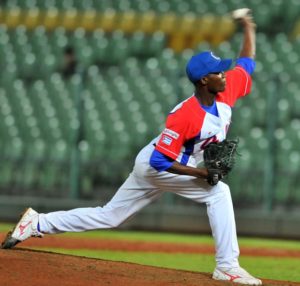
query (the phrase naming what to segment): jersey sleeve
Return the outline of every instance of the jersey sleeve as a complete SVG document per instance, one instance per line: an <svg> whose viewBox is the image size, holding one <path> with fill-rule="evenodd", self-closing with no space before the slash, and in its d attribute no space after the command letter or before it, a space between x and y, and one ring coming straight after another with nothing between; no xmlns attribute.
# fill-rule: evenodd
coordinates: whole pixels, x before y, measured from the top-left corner
<svg viewBox="0 0 300 286"><path fill-rule="evenodd" d="M238 64L235 68L227 72L226 73L226 89L222 97L223 97L223 101L227 103L232 107L233 107L237 99L246 95L250 93L252 85L252 80L250 74L245 70L243 66L239 65Z"/></svg>
<svg viewBox="0 0 300 286"><path fill-rule="evenodd" d="M165 155L174 160L177 158L186 139L188 135L189 129L189 125L188 121L183 118L180 112L170 113L166 122L166 126L161 135L159 140L156 145L155 149L161 153Z"/></svg>
<svg viewBox="0 0 300 286"><path fill-rule="evenodd" d="M159 150L154 149L150 158L150 165L159 172L164 171L170 168L172 165L174 161L174 160L163 154L158 151Z"/></svg>
<svg viewBox="0 0 300 286"><path fill-rule="evenodd" d="M251 58L245 57L241 57L236 60L236 65L239 66L240 66L246 70L249 75L251 75L254 71L256 66L256 62Z"/></svg>

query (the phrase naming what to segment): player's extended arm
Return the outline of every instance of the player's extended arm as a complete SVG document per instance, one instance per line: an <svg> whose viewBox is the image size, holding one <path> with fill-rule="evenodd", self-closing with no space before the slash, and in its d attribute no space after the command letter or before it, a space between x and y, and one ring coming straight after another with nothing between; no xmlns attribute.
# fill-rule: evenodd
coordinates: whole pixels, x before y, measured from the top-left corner
<svg viewBox="0 0 300 286"><path fill-rule="evenodd" d="M246 57L254 59L256 51L256 32L255 34L256 29L256 25L253 21L253 18L249 15L239 19L239 21L243 27L244 32L243 33L243 41L239 57Z"/></svg>
<svg viewBox="0 0 300 286"><path fill-rule="evenodd" d="M186 175L193 176L199 178L207 178L208 176L208 170L205 168L197 168L186 166L181 164L176 161L174 161L171 167L166 170L167 171L171 173L173 173L181 175Z"/></svg>

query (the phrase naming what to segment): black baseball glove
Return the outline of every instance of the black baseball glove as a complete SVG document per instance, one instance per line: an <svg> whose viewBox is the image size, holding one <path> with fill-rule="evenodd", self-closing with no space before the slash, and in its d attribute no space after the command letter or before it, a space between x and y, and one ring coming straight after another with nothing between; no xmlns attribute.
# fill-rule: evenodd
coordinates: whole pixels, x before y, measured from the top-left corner
<svg viewBox="0 0 300 286"><path fill-rule="evenodd" d="M220 142L213 142L207 145L207 146L204 150L204 164L208 171L208 175L207 182L212 186L217 184L219 180L227 176L234 166L237 152L238 143L238 139L233 140L229 140L225 139L224 141Z"/></svg>

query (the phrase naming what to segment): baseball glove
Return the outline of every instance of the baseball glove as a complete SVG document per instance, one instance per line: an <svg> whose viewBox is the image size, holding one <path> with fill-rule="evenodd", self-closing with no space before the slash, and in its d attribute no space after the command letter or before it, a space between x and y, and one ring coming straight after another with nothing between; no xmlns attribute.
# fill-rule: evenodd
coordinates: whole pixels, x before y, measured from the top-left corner
<svg viewBox="0 0 300 286"><path fill-rule="evenodd" d="M207 146L204 150L204 164L208 171L208 175L207 182L212 186L217 184L219 180L227 176L234 166L236 157L238 144L239 140L238 139L230 140L225 139L224 141L220 142L213 142L207 145Z"/></svg>

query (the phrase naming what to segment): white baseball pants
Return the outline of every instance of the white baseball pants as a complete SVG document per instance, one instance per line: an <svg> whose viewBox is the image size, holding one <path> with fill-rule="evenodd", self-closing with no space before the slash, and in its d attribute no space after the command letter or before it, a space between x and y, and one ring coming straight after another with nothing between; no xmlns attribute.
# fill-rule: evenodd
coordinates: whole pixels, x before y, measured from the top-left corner
<svg viewBox="0 0 300 286"><path fill-rule="evenodd" d="M172 192L179 195L193 200L199 203L206 203L209 220L215 242L217 267L231 268L239 266L238 260L239 252L236 231L234 214L231 196L229 188L225 183L219 182L216 186L210 187L204 180L188 176L178 175L167 172L158 172L149 165L149 158L154 148L148 145L138 154L133 171L111 200L104 207L86 208L80 208L67 211L60 211L39 215L40 230L44 233L51 234L65 232L79 232L89 230L104 229L113 228L118 226L141 209L158 198L165 192Z"/></svg>

